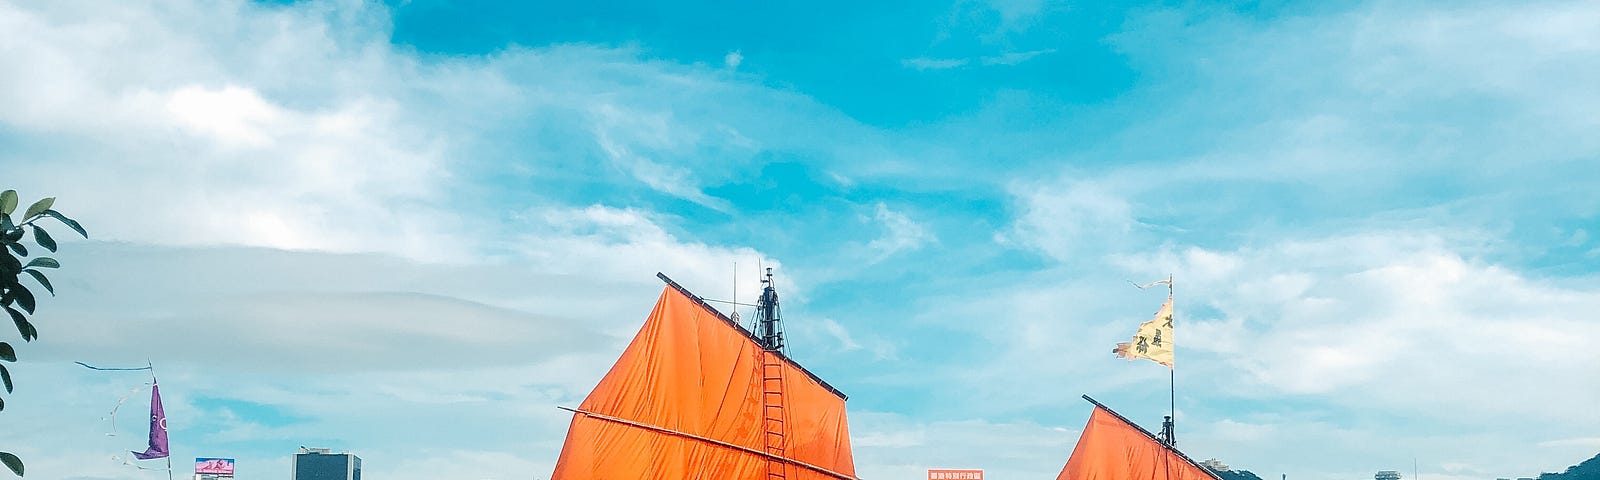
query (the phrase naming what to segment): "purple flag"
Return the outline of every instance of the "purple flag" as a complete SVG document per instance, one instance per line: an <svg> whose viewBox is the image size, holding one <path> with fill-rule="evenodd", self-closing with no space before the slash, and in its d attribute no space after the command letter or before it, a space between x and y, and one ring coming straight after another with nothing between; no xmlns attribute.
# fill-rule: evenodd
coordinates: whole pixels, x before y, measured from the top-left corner
<svg viewBox="0 0 1600 480"><path fill-rule="evenodd" d="M131 452L137 458L142 460L169 457L169 447L167 435L167 424L157 384L153 383L152 390L150 422L149 444L146 452Z"/></svg>

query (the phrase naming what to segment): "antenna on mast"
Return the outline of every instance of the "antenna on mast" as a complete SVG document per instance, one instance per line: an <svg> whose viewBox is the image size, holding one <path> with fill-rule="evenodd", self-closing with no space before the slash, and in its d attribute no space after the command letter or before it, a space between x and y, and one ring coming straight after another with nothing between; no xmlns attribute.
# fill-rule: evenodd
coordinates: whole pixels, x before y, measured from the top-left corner
<svg viewBox="0 0 1600 480"><path fill-rule="evenodd" d="M764 286L756 308L756 324L759 337L764 348L769 351L784 352L786 347L783 336L783 330L781 322L781 313L772 272L772 268L768 267L765 271L765 277L760 280Z"/></svg>
<svg viewBox="0 0 1600 480"><path fill-rule="evenodd" d="M751 322L748 327L749 331L753 332L759 336L760 332L760 319L761 309L758 305L753 312L754 317L752 317ZM759 280L764 267L763 259L757 256L757 276ZM764 279L761 283L765 283ZM735 298L735 302L739 299Z"/></svg>
<svg viewBox="0 0 1600 480"><path fill-rule="evenodd" d="M737 294L738 288L738 277L737 273L738 265L738 261L733 261L733 280L732 285L733 294L731 298L730 307L731 312L730 319L736 324L738 324L740 317L738 310L738 303L739 298Z"/></svg>

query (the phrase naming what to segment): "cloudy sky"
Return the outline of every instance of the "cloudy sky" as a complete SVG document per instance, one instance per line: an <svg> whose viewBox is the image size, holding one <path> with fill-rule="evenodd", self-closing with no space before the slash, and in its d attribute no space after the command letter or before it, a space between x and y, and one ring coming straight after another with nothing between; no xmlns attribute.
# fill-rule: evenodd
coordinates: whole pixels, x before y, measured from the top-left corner
<svg viewBox="0 0 1600 480"><path fill-rule="evenodd" d="M71 363L158 366L180 471L193 456L237 457L240 480L287 479L290 453L303 444L359 453L370 478L496 480L548 477L570 417L555 406L578 404L621 351L661 291L657 270L709 298L739 297L753 299L757 264L777 267L793 356L847 394L857 470L866 479L921 478L926 467L985 468L993 479L1052 478L1065 462L1096 397L1154 430L1167 406L1167 369L1109 355L1164 299L1127 282L1177 278L1179 447L1271 478L1364 479L1378 469L1417 470L1428 480L1485 479L1559 471L1600 451L1600 137L1600 2L1248 2L1186 5L1010 0L935 2L584 3L558 6L436 0L0 2L0 167L25 204L45 195L88 228L92 240L63 241L56 297L41 300L38 341L19 345L15 391L0 414L1 448L22 455L33 479L165 479L121 462L142 447L143 389L110 422L109 410L149 379L138 373L91 372Z"/></svg>

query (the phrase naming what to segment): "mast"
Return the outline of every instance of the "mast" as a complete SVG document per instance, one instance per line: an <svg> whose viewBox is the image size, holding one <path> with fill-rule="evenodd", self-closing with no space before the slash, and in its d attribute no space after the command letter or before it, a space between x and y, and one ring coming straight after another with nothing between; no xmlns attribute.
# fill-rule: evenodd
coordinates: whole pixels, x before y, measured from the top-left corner
<svg viewBox="0 0 1600 480"><path fill-rule="evenodd" d="M761 371L761 404L764 451L772 456L766 463L766 480L787 480L790 468L786 463L772 459L784 457L790 445L788 438L791 432L787 425L789 421L786 380L783 366L780 360L785 347L776 291L771 269L767 268L762 282L764 287L758 302L757 320L763 349Z"/></svg>
<svg viewBox="0 0 1600 480"><path fill-rule="evenodd" d="M1145 284L1131 283L1141 290L1163 284L1168 287L1168 298L1154 318L1141 324L1134 337L1134 341L1119 343L1112 351L1119 357L1128 359L1145 358L1169 367L1169 414L1164 416L1158 442L1168 446L1175 445L1175 350L1172 346L1174 331L1173 321L1175 316L1173 276L1169 274L1168 279ZM1157 351L1158 358L1148 353L1149 346L1159 347L1166 352ZM1145 333L1153 329L1153 334L1148 345ZM1163 344L1162 337L1163 330L1167 332L1169 338ZM1157 323L1164 319L1165 323Z"/></svg>
<svg viewBox="0 0 1600 480"><path fill-rule="evenodd" d="M658 272L657 277L673 289L678 291L724 322L728 324L760 346L762 342L760 335L757 331L745 327L713 307L703 298L695 294L662 273ZM819 376L804 367L783 352L773 352L785 362L792 366L820 385L826 390L843 400L847 400L848 396L828 383ZM758 314L761 309L757 309Z"/></svg>
<svg viewBox="0 0 1600 480"><path fill-rule="evenodd" d="M1175 446L1176 442L1175 435L1175 363L1169 366L1169 414L1163 417L1161 430L1158 436L1158 441L1169 446ZM1174 295L1174 284L1173 277L1169 273L1169 279L1142 285L1134 284L1137 288L1144 289L1156 285L1165 284L1170 291L1164 309L1172 308L1167 317L1168 322L1167 327L1171 329L1173 320L1175 316Z"/></svg>
<svg viewBox="0 0 1600 480"><path fill-rule="evenodd" d="M756 315L756 330L761 344L767 351L785 352L786 348L781 320L781 313L771 267L767 267L765 277L760 282L765 286L757 302Z"/></svg>
<svg viewBox="0 0 1600 480"><path fill-rule="evenodd" d="M1163 425L1164 433L1168 445L1175 446L1176 442L1175 435L1175 361L1174 364L1169 370L1169 415ZM1169 288L1169 297L1168 302L1172 302L1174 294L1174 283L1171 273L1166 284ZM1174 304L1173 312L1171 316L1175 318L1175 313L1176 309Z"/></svg>

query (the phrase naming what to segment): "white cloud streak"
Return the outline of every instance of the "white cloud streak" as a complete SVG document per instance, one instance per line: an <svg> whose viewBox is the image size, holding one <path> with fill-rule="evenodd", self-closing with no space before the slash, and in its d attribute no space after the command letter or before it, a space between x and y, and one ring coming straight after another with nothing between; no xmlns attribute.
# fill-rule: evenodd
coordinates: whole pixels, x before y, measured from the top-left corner
<svg viewBox="0 0 1600 480"><path fill-rule="evenodd" d="M867 247L875 252L879 261L899 252L913 250L937 241L936 237L924 227L911 219L903 213L889 209L886 205L880 202L875 205L874 219L883 226L884 230L883 236L870 242Z"/></svg>
<svg viewBox="0 0 1600 480"><path fill-rule="evenodd" d="M902 65L906 67L918 70L942 70L955 68L964 66L968 64L968 59L936 58L919 57L902 60Z"/></svg>

